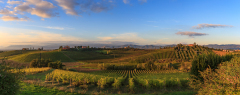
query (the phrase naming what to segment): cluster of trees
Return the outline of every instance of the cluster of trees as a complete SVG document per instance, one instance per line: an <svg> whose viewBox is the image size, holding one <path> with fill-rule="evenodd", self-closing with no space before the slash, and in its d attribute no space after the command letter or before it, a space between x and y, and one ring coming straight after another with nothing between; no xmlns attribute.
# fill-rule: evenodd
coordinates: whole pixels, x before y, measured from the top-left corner
<svg viewBox="0 0 240 95"><path fill-rule="evenodd" d="M199 78L202 82L203 80L202 75L201 77L199 71L203 71L210 67L210 68L214 70L218 68L219 64L226 61L230 61L234 56L231 54L230 54L223 56L218 55L214 53L211 53L207 55L206 54L202 54L197 57L194 58L192 62L192 66L191 69L190 74L197 77L198 80Z"/></svg>
<svg viewBox="0 0 240 95"><path fill-rule="evenodd" d="M5 61L7 59L2 59L2 62L0 64L0 95L15 95L17 92L18 94L18 92L20 88L20 84L19 84L23 78L24 76L24 72L20 70L16 70L18 71L14 73L11 72L11 69L14 69L12 68L8 65L10 64Z"/></svg>
<svg viewBox="0 0 240 95"><path fill-rule="evenodd" d="M33 59L30 63L30 66L28 66L32 68L41 67L49 67L57 69L62 69L64 65L63 66L61 61L57 61L53 62L52 60L48 59L40 59L42 60L37 59Z"/></svg>
<svg viewBox="0 0 240 95"><path fill-rule="evenodd" d="M230 55L221 56L214 54L210 54L206 55L204 54L195 58L192 62L192 67L190 73L191 78L190 79L189 86L197 90L199 95L238 95L240 94L239 91L240 91L239 86L240 82L239 80L240 66L239 61L240 63L240 58L236 56L234 57L233 55L229 54Z"/></svg>

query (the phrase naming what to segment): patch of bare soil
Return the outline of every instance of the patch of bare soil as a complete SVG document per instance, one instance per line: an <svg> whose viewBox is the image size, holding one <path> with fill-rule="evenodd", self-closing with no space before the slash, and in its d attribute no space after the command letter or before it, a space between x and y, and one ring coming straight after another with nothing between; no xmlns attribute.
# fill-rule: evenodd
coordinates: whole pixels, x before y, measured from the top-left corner
<svg viewBox="0 0 240 95"><path fill-rule="evenodd" d="M225 55L229 53L230 52L218 51L213 50L214 53L222 56L223 55Z"/></svg>

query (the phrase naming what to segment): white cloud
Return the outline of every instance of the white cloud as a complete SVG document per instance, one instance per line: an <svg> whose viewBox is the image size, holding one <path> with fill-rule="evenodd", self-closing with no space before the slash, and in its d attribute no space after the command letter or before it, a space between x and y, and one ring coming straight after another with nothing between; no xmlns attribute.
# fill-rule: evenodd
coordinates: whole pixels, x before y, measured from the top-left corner
<svg viewBox="0 0 240 95"><path fill-rule="evenodd" d="M77 11L73 8L76 8L74 7L80 4L75 1L77 0L55 0L59 3L57 4L62 7L66 12L66 14L74 15L78 15Z"/></svg>
<svg viewBox="0 0 240 95"><path fill-rule="evenodd" d="M8 0L8 2L7 3L12 5L17 4L22 4L24 2L20 1L12 1Z"/></svg>
<svg viewBox="0 0 240 95"><path fill-rule="evenodd" d="M216 24L198 24L197 26L193 26L192 28L199 29L208 28L212 28L225 27L234 27L230 25L226 25Z"/></svg>
<svg viewBox="0 0 240 95"><path fill-rule="evenodd" d="M186 32L178 32L174 34L181 35L186 35L190 37L199 36L204 36L209 34L203 33L194 32L188 31L184 31Z"/></svg>
<svg viewBox="0 0 240 95"><path fill-rule="evenodd" d="M113 34L112 36L104 37L97 37L103 41L115 41L130 42L137 42L141 43L145 41L146 41L146 40L140 37L135 33L126 33L122 34Z"/></svg>
<svg viewBox="0 0 240 95"><path fill-rule="evenodd" d="M97 37L103 41L109 40L113 39L113 37Z"/></svg>
<svg viewBox="0 0 240 95"><path fill-rule="evenodd" d="M146 3L148 1L146 0L137 0L141 3Z"/></svg>
<svg viewBox="0 0 240 95"><path fill-rule="evenodd" d="M26 21L30 19L27 17L23 18L19 18L14 16L4 16L0 17L0 19L2 19L4 21Z"/></svg>
<svg viewBox="0 0 240 95"><path fill-rule="evenodd" d="M54 0L59 3L57 4L62 7L62 9L66 11L66 14L75 15L77 15L84 12L88 12L90 11L95 12L99 12L106 11L112 9L113 5L112 6L113 1L111 0L110 1L106 0L101 0L98 2L97 2L93 0ZM79 9L81 10L76 10Z"/></svg>
<svg viewBox="0 0 240 95"><path fill-rule="evenodd" d="M58 42L65 41L83 41L83 39L71 36L62 35L62 34L53 33L42 31L35 30L21 29L10 28L0 27L1 28L0 33L0 43L2 46L17 45L23 45L30 44L39 45L37 44L47 42L54 41Z"/></svg>
<svg viewBox="0 0 240 95"><path fill-rule="evenodd" d="M64 30L64 28L60 27L51 27L47 26L49 27L43 27L46 28L51 29Z"/></svg>
<svg viewBox="0 0 240 95"><path fill-rule="evenodd" d="M122 1L126 4L129 4L131 2L128 0L124 0Z"/></svg>
<svg viewBox="0 0 240 95"><path fill-rule="evenodd" d="M14 8L16 12L17 11L24 12L28 12L32 14L32 15L36 15L43 18L48 18L56 16L58 13L53 12L53 10L52 9L57 7L55 6L50 2L49 2L42 0L26 0L26 2L23 2L23 3L19 5Z"/></svg>
<svg viewBox="0 0 240 95"><path fill-rule="evenodd" d="M5 15L15 15L14 12L15 11L11 11L5 8L1 10L0 9L0 14Z"/></svg>

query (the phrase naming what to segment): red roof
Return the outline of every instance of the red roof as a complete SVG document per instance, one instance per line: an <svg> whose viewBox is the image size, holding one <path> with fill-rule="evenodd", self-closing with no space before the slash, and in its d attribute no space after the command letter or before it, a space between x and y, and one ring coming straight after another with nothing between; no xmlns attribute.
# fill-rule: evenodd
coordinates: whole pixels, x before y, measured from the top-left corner
<svg viewBox="0 0 240 95"><path fill-rule="evenodd" d="M194 44L190 44L187 46L194 46Z"/></svg>

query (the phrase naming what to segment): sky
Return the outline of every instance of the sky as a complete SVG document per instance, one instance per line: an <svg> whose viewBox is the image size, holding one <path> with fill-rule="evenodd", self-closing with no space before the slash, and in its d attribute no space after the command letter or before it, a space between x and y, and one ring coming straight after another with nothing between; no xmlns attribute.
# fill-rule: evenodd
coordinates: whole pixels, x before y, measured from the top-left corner
<svg viewBox="0 0 240 95"><path fill-rule="evenodd" d="M46 43L50 43L75 42L81 44L81 42L89 42L109 44L118 42L125 43L132 43L138 45L153 45L176 44L180 43L187 44L191 44L195 42L200 45L215 44L240 44L240 1L238 0L0 0L0 48L6 47L12 45L43 45Z"/></svg>

